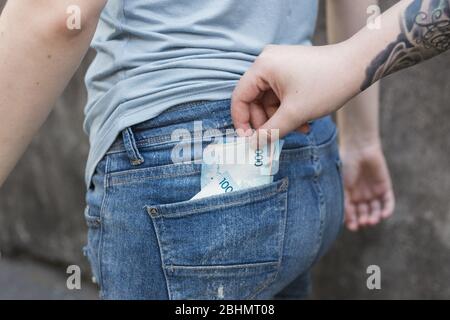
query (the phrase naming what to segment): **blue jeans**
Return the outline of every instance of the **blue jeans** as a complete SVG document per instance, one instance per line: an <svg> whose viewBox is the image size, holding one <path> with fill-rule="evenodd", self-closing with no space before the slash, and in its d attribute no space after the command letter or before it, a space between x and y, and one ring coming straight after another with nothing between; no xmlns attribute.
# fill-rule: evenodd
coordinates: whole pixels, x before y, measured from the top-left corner
<svg viewBox="0 0 450 320"><path fill-rule="evenodd" d="M194 121L202 121L203 130L214 129L224 130L232 128L229 100L189 103L174 107L155 118L126 129L113 145L98 166L87 194L86 218L88 226L88 245L84 248L100 288L101 297L108 299L269 299L276 298L293 299L306 297L309 289L309 271L318 259L326 252L337 236L343 221L343 194L335 126L329 117L312 122L309 134L293 133L286 137L280 160L280 168L273 183L263 186L190 201L200 190L201 150L193 151L183 163L173 164L170 154L177 142L170 139L174 129L185 129L194 133ZM201 146L206 147L212 140L201 135Z"/></svg>

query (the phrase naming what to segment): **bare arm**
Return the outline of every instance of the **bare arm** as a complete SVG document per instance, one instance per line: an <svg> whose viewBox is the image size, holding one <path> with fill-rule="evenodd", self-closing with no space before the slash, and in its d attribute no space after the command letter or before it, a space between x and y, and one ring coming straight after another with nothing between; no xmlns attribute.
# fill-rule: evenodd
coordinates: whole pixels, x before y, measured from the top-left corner
<svg viewBox="0 0 450 320"><path fill-rule="evenodd" d="M340 152L343 163L343 173L345 192L345 222L348 228L353 231L369 225L374 225L392 214L394 206L394 198L391 180L389 172L382 149L379 132L379 85L375 84L348 102L344 107L337 112L337 121L340 132ZM378 0L362 0L357 2L350 0L327 0L327 16L328 38L331 43L338 43L346 40L366 25L368 16L367 11L369 7L378 5Z"/></svg>
<svg viewBox="0 0 450 320"><path fill-rule="evenodd" d="M373 30L365 27L353 37L338 44L320 47L288 46L269 46L260 56L255 63L244 75L233 93L232 106L232 116L236 128L246 130L251 126L250 121L252 112L260 114L259 109L273 108L271 101L265 101L262 97L275 95L279 100L277 111L258 128L267 130L280 128L280 136L287 134L309 120L316 119L339 109L352 98L385 76L433 57L449 49L450 45L450 0L403 0L381 15L381 28Z"/></svg>
<svg viewBox="0 0 450 320"><path fill-rule="evenodd" d="M2 184L26 148L35 133L45 120L59 95L60 95L75 72L86 52L96 28L100 13L107 0L16 0L8 1L0 17L0 185ZM81 9L81 29L72 30L66 26L69 15L66 8L74 4Z"/></svg>
<svg viewBox="0 0 450 320"><path fill-rule="evenodd" d="M364 29L354 37L354 41L362 43L360 47L367 46L368 51L377 53L370 56L370 60L363 59L365 66L365 78L359 89L363 91L382 78L403 69L422 62L444 52L450 48L450 0L403 0L383 15L380 30L372 30ZM369 36L372 31L375 35ZM397 26L389 29L391 25Z"/></svg>
<svg viewBox="0 0 450 320"><path fill-rule="evenodd" d="M337 121L340 132L341 144L351 144L360 147L372 142L379 142L379 136L378 124L379 114L379 85L377 84L360 94L348 102L343 109L339 110L337 114ZM378 0L364 0L360 1L348 0L327 0L327 25L328 39L330 43L336 43L344 41L351 37L365 25L367 21L367 8L372 5L378 5Z"/></svg>

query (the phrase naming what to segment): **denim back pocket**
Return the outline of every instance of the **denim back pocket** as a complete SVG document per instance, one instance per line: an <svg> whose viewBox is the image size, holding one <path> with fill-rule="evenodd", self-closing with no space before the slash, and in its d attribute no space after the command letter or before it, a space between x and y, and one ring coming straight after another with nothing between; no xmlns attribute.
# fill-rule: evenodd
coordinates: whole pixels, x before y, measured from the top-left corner
<svg viewBox="0 0 450 320"><path fill-rule="evenodd" d="M275 280L281 261L286 220L286 215L288 180L286 178L264 186L200 199L146 207L147 211L152 218L158 238L170 299L251 299Z"/></svg>

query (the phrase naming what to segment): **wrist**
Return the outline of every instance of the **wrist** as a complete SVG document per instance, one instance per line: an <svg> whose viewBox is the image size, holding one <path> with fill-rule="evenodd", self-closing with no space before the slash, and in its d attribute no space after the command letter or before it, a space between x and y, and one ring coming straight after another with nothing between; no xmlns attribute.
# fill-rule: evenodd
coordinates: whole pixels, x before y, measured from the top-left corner
<svg viewBox="0 0 450 320"><path fill-rule="evenodd" d="M381 140L379 136L374 136L366 139L354 138L344 137L340 136L339 143L339 148L342 153L357 153L359 154L369 152L375 150L382 150L382 144Z"/></svg>
<svg viewBox="0 0 450 320"><path fill-rule="evenodd" d="M357 95L361 92L361 84L363 83L365 76L366 64L366 60L364 56L364 50L361 49L361 40L355 36L336 45L340 59L335 62L341 64L341 74L336 74L336 79L338 79L341 84L345 85L347 95L349 100Z"/></svg>
<svg viewBox="0 0 450 320"><path fill-rule="evenodd" d="M353 147L358 148L365 147L363 146L381 145L381 141L380 132L375 124L369 123L362 121L361 117L360 119L353 117L351 122L342 120L342 117L338 117L338 126L340 130L339 135L339 143L344 146L351 148ZM366 127L362 127L363 123L367 125Z"/></svg>

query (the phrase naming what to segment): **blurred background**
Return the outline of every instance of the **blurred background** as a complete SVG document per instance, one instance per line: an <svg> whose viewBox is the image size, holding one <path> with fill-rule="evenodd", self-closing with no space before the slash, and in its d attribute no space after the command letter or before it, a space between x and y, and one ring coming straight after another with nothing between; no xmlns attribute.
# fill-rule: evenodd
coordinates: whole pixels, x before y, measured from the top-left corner
<svg viewBox="0 0 450 320"><path fill-rule="evenodd" d="M382 82L381 117L383 142L393 178L397 199L397 207L394 217L377 227L356 233L343 231L335 246L316 268L313 299L450 299L450 130L450 99L450 51L428 62L390 77ZM93 55L91 51L58 102L52 114L0 192L0 299L24 298L29 299L93 299L97 297L96 289L90 282L90 270L80 248L86 243L86 229L83 217L85 187L83 175L88 146L87 138L82 130L83 109L86 98L83 80L84 73ZM73 264L80 265L83 275L82 290L69 291L66 287L66 267ZM371 265L378 265L381 269L381 290L368 290L366 268ZM324 5L322 1L315 44L325 44ZM380 0L383 10L393 4L395 0ZM0 0L0 10L5 1Z"/></svg>

